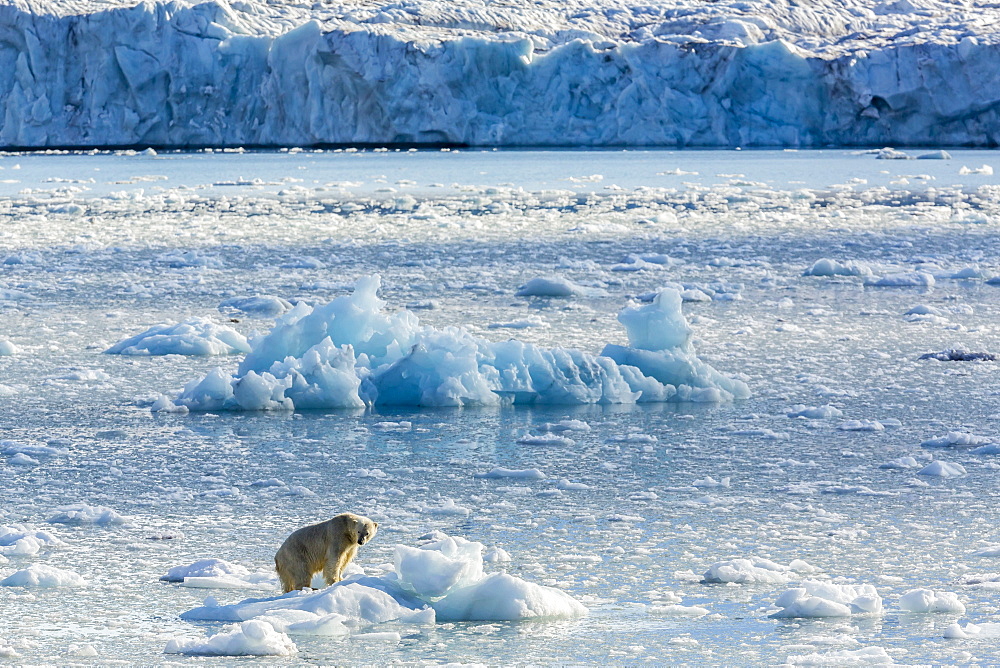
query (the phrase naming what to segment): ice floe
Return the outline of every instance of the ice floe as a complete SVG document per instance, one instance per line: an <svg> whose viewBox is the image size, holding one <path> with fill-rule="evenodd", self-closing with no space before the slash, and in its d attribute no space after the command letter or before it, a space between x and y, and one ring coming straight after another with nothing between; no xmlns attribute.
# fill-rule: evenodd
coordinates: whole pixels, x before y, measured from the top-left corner
<svg viewBox="0 0 1000 668"><path fill-rule="evenodd" d="M226 355L250 352L250 348L245 337L233 328L223 325L219 325L207 319L195 317L182 322L156 325L141 333L118 342L103 352L107 354L136 355Z"/></svg>

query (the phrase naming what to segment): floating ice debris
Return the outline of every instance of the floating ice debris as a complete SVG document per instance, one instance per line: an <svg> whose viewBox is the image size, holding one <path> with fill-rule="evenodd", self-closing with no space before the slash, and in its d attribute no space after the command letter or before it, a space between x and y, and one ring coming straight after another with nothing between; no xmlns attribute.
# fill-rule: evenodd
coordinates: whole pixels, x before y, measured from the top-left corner
<svg viewBox="0 0 1000 668"><path fill-rule="evenodd" d="M816 261L810 268L805 271L803 275L808 276L870 276L873 272L867 265L854 261L849 261L841 262L831 259L825 258Z"/></svg>
<svg viewBox="0 0 1000 668"><path fill-rule="evenodd" d="M970 352L958 349L949 349L939 352L935 352L922 354L919 358L920 360L931 359L941 361L996 361L1000 358L997 354L985 352Z"/></svg>
<svg viewBox="0 0 1000 668"><path fill-rule="evenodd" d="M977 168L971 168L966 166L962 166L959 171L959 175L993 175L994 171L992 167L985 164Z"/></svg>
<svg viewBox="0 0 1000 668"><path fill-rule="evenodd" d="M958 598L957 594L950 592L937 592L927 589L913 589L902 595L899 600L900 609L907 612L922 613L935 613L940 612L964 614L966 610L965 606Z"/></svg>
<svg viewBox="0 0 1000 668"><path fill-rule="evenodd" d="M186 577L208 577L231 576L243 577L249 575L249 570L244 567L230 563L224 560L215 558L209 558L197 561L185 566L179 566L169 569L166 574L159 577L160 581L173 582L183 582Z"/></svg>
<svg viewBox="0 0 1000 668"><path fill-rule="evenodd" d="M218 306L219 311L225 313L236 312L251 316L271 318L277 317L292 308L292 304L284 299L274 296L259 296L235 297L224 300Z"/></svg>
<svg viewBox="0 0 1000 668"><path fill-rule="evenodd" d="M800 585L787 590L777 598L774 605L783 609L770 616L775 618L846 617L854 615L873 615L882 613L882 600L874 586L866 584L857 585L837 584L812 580L803 580Z"/></svg>
<svg viewBox="0 0 1000 668"><path fill-rule="evenodd" d="M546 477L539 469L509 469L501 467L496 467L485 473L480 473L474 474L474 478L514 478L530 480L541 480Z"/></svg>
<svg viewBox="0 0 1000 668"><path fill-rule="evenodd" d="M31 529L23 525L10 525L8 526L0 526L0 555L11 556L33 556L45 548L66 546L66 542L48 532Z"/></svg>
<svg viewBox="0 0 1000 668"><path fill-rule="evenodd" d="M835 418L843 416L843 412L839 409L831 405L827 404L822 406L810 407L803 405L795 405L786 413L787 417L794 418L800 417L812 420Z"/></svg>
<svg viewBox="0 0 1000 668"><path fill-rule="evenodd" d="M918 155L916 159L927 160L949 160L952 158L951 154L944 150L939 150Z"/></svg>
<svg viewBox="0 0 1000 668"><path fill-rule="evenodd" d="M883 431L885 427L883 424L877 421L866 419L859 420L848 420L841 423L837 428L843 431Z"/></svg>
<svg viewBox="0 0 1000 668"><path fill-rule="evenodd" d="M258 620L253 620L228 626L222 631L204 640L170 639L163 651L167 654L179 654L197 656L290 656L297 653L297 647L286 634L276 631L269 622Z"/></svg>
<svg viewBox="0 0 1000 668"><path fill-rule="evenodd" d="M835 650L823 653L817 652L799 655L789 655L786 659L784 665L795 666L856 666L860 667L875 666L887 666L896 665L895 661L885 648L875 646L855 650L847 649Z"/></svg>
<svg viewBox="0 0 1000 668"><path fill-rule="evenodd" d="M11 356L19 353L20 349L16 346L7 338L0 338L0 356Z"/></svg>
<svg viewBox="0 0 1000 668"><path fill-rule="evenodd" d="M735 583L744 584L767 583L776 583L783 584L789 581L790 568L762 558L756 558L748 559L743 558L715 563L710 566L702 578L705 583Z"/></svg>
<svg viewBox="0 0 1000 668"><path fill-rule="evenodd" d="M934 448L969 448L991 443L993 439L979 436L965 432L952 431L943 436L931 439L921 442L921 447Z"/></svg>
<svg viewBox="0 0 1000 668"><path fill-rule="evenodd" d="M865 280L864 285L872 287L920 287L929 288L935 286L935 280L933 275L926 272L914 271L888 275L880 278L874 277Z"/></svg>
<svg viewBox="0 0 1000 668"><path fill-rule="evenodd" d="M680 296L675 290L662 290L652 304L624 309L618 317L626 329L630 346L607 345L600 356L563 348L546 349L519 341L489 342L459 328L438 329L420 325L412 311L383 312L384 303L376 296L381 280L376 275L358 280L354 293L314 308L301 302L278 319L270 333L252 338L249 352L233 377L218 369L188 384L174 402L157 401L157 410L277 410L362 407L368 405L459 406L514 404L569 404L680 401L722 402L750 396L745 382L730 378L698 359L690 341L691 331L682 313Z"/></svg>
<svg viewBox="0 0 1000 668"><path fill-rule="evenodd" d="M920 465L914 457L910 456L904 456L884 463L879 466L880 469L899 469L903 470L916 468Z"/></svg>
<svg viewBox="0 0 1000 668"><path fill-rule="evenodd" d="M569 297L588 294L591 290L568 279L554 276L547 277L537 277L530 280L522 286L515 292L516 296Z"/></svg>
<svg viewBox="0 0 1000 668"><path fill-rule="evenodd" d="M126 518L109 508L101 506L95 506L79 503L58 508L56 513L48 518L47 522L54 524L84 524L107 525L120 525L126 523Z"/></svg>
<svg viewBox="0 0 1000 668"><path fill-rule="evenodd" d="M37 587L41 588L62 587L74 587L85 586L87 583L82 576L72 571L41 564L33 564L12 574L0 581L0 586L15 587Z"/></svg>
<svg viewBox="0 0 1000 668"><path fill-rule="evenodd" d="M918 475L933 477L938 477L947 478L961 476L967 474L965 469L961 464L937 460L932 462L919 471Z"/></svg>
<svg viewBox="0 0 1000 668"><path fill-rule="evenodd" d="M104 351L107 354L138 355L226 355L250 352L250 348L245 337L230 326L219 325L207 319L195 317L176 324L171 323L156 325L139 334L121 341Z"/></svg>

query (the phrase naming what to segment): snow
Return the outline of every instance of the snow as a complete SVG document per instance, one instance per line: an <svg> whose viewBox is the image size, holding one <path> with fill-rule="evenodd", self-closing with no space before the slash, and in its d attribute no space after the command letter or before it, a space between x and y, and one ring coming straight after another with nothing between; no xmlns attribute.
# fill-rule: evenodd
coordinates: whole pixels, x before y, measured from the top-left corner
<svg viewBox="0 0 1000 668"><path fill-rule="evenodd" d="M504 404L569 404L659 402L675 400L721 402L749 397L747 383L725 376L698 358L690 341L691 330L681 311L681 299L676 290L663 289L651 304L625 308L618 316L627 331L629 346L607 344L600 356L563 348L545 349L515 340L495 343L475 337L467 329L421 326L416 315L406 309L386 315L383 301L376 296L382 281L376 275L357 280L353 294L314 308L302 302L279 318L270 332L250 339L251 349L232 378L219 369L188 383L172 405L192 410L289 410L307 408L358 408L366 406L486 406ZM161 401L154 409L170 410L173 406Z"/></svg>
<svg viewBox="0 0 1000 668"><path fill-rule="evenodd" d="M989 106L995 82L997 8L983 1L958 6L941 0L887 4L869 0L848 5L827 0L805 7L732 1L693 6L674 0L657 3L584 1L499 5L484 0L392 2L262 3L129 2L125 0L12 3L3 12L11 36L4 50L0 138L6 146L303 146L319 144L448 143L503 146L809 146L846 145L991 146L997 141ZM986 174L985 166L965 168L969 174Z"/></svg>
<svg viewBox="0 0 1000 668"><path fill-rule="evenodd" d="M775 606L782 609L770 616L778 618L846 617L854 615L877 615L882 613L882 599L873 585L864 584L860 585L838 584L814 580L803 580L799 586L787 590L775 600Z"/></svg>
<svg viewBox="0 0 1000 668"><path fill-rule="evenodd" d="M245 338L233 328L217 324L205 318L190 318L180 323L171 323L156 325L139 334L122 340L104 351L107 354L138 355L225 355L249 352L250 349Z"/></svg>

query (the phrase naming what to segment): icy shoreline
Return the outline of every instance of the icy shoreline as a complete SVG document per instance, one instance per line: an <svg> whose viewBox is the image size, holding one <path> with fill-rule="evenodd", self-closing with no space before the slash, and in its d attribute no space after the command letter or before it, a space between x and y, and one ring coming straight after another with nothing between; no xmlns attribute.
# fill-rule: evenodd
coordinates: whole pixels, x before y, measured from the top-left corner
<svg viewBox="0 0 1000 668"><path fill-rule="evenodd" d="M145 146L184 148L215 146L311 146L333 144L449 144L491 146L666 146L670 147L995 146L1000 142L995 106L1000 85L1000 47L989 25L996 8L984 5L962 11L935 1L915 5L904 0L804 10L721 5L696 9L619 3L612 7L546 5L498 10L470 2L452 8L429 2L371 7L344 2L313 11L253 3L145 3L129 8L78 2L42 11L14 5L0 6L0 24L7 35L0 53L0 147L11 148Z"/></svg>

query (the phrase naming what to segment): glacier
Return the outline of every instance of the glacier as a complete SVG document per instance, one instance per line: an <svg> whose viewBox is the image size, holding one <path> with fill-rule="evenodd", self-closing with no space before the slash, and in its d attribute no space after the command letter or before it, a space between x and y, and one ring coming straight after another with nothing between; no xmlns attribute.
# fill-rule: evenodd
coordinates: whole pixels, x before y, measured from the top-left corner
<svg viewBox="0 0 1000 668"><path fill-rule="evenodd" d="M335 1L308 5L282 1L142 2L133 6L120 0L8 0L0 9L0 148L151 146L173 148L368 145L791 147L914 145L987 147L1000 145L1000 7L983 1L914 0L798 3L589 0L492 3L488 0Z"/></svg>

